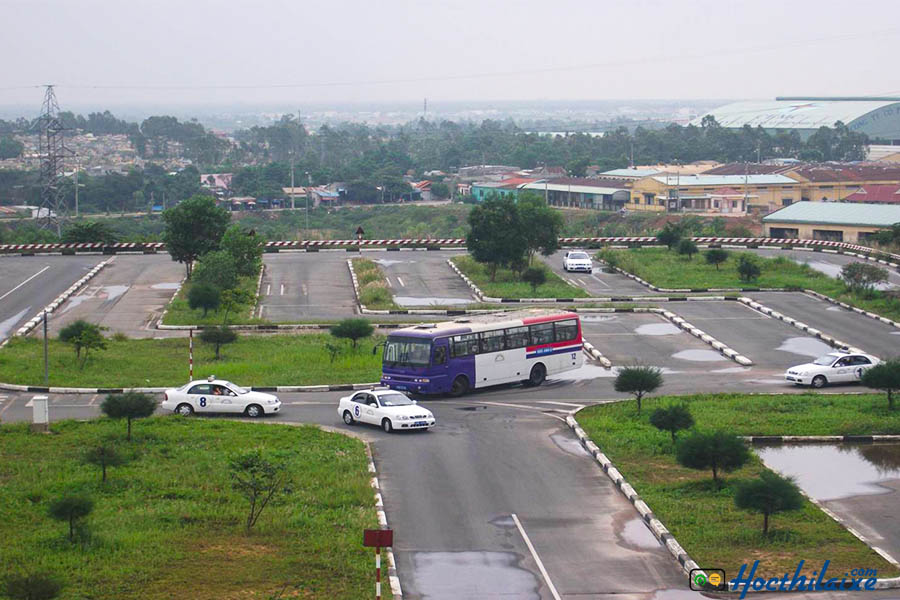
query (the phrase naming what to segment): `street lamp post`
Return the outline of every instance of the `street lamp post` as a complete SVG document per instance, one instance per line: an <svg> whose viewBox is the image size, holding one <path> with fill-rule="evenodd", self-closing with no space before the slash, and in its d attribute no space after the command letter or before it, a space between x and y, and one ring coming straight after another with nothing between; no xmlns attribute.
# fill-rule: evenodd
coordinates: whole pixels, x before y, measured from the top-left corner
<svg viewBox="0 0 900 600"><path fill-rule="evenodd" d="M309 172L306 172L308 185L307 186L306 202L305 211L305 225L306 231L305 235L308 239L309 221L309 203L311 192L311 176Z"/></svg>

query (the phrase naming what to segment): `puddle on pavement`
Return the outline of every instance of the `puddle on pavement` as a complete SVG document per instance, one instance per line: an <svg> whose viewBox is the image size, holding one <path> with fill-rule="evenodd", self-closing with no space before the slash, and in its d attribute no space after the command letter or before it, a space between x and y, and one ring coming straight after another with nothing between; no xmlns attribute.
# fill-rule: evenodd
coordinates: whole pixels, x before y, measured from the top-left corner
<svg viewBox="0 0 900 600"><path fill-rule="evenodd" d="M688 589L665 589L656 591L650 600L701 600L709 597L701 593L692 591Z"/></svg>
<svg viewBox="0 0 900 600"><path fill-rule="evenodd" d="M107 296L106 302L114 300L123 294L128 290L130 286L124 285L115 285L111 286L103 286L102 290Z"/></svg>
<svg viewBox="0 0 900 600"><path fill-rule="evenodd" d="M171 290L179 288L180 283L176 282L167 282L169 283L163 282L165 283L158 283L151 286L152 289L165 290Z"/></svg>
<svg viewBox="0 0 900 600"><path fill-rule="evenodd" d="M841 307L837 306L831 306L826 309L826 311L837 312L838 312L842 311Z"/></svg>
<svg viewBox="0 0 900 600"><path fill-rule="evenodd" d="M496 518L488 522L492 525L503 528L514 528L516 527L515 523L510 515L504 515L504 516Z"/></svg>
<svg viewBox="0 0 900 600"><path fill-rule="evenodd" d="M70 310L77 307L82 303L88 300L93 298L95 296L82 295L70 297L68 301L66 302L61 314L65 314Z"/></svg>
<svg viewBox="0 0 900 600"><path fill-rule="evenodd" d="M472 299L461 298L417 297L394 296L394 302L399 305L408 307L413 306L444 306L470 304L475 301Z"/></svg>
<svg viewBox="0 0 900 600"><path fill-rule="evenodd" d="M817 339L809 337L793 337L785 340L777 350L810 357L819 357L835 350L828 345Z"/></svg>
<svg viewBox="0 0 900 600"><path fill-rule="evenodd" d="M550 436L552 441L562 450L567 453L577 456L590 456L578 440L568 435L554 434Z"/></svg>
<svg viewBox="0 0 900 600"><path fill-rule="evenodd" d="M518 565L523 556L510 552L484 552L414 552L411 557L413 563L412 576L413 586L423 600L459 600L463 598L484 599L515 598L519 600L540 600L540 582L534 574Z"/></svg>
<svg viewBox="0 0 900 600"><path fill-rule="evenodd" d="M397 264L411 263L416 261L402 260L380 259L375 259L373 262L386 267Z"/></svg>
<svg viewBox="0 0 900 600"><path fill-rule="evenodd" d="M798 486L811 496L819 500L830 500L861 495L883 494L890 491L878 483L900 478L900 444L815 444L766 446L757 448L756 452L769 466L785 475L795 477Z"/></svg>
<svg viewBox="0 0 900 600"><path fill-rule="evenodd" d="M580 317L582 322L605 322L617 320L618 316L614 315L598 314L584 314Z"/></svg>
<svg viewBox="0 0 900 600"><path fill-rule="evenodd" d="M712 350L692 349L683 350L672 355L673 358L689 361L700 362L707 362L724 361L728 359L717 352Z"/></svg>
<svg viewBox="0 0 900 600"><path fill-rule="evenodd" d="M0 322L0 340L5 339L18 322L27 315L31 307L29 306L23 310L10 318Z"/></svg>
<svg viewBox="0 0 900 600"><path fill-rule="evenodd" d="M580 381L601 378L614 378L617 374L617 369L606 369L596 365L585 363L580 368L552 375L547 376L548 381Z"/></svg>
<svg viewBox="0 0 900 600"><path fill-rule="evenodd" d="M635 329L635 333L639 335L657 336L668 335L675 335L681 333L681 329L669 323L653 323L639 326Z"/></svg>
<svg viewBox="0 0 900 600"><path fill-rule="evenodd" d="M635 518L626 522L619 535L624 543L629 546L638 548L651 549L661 547L660 543L654 536L645 524L641 518Z"/></svg>
<svg viewBox="0 0 900 600"><path fill-rule="evenodd" d="M728 368L718 369L709 371L712 373L738 373L749 372L753 369L749 367L730 367Z"/></svg>

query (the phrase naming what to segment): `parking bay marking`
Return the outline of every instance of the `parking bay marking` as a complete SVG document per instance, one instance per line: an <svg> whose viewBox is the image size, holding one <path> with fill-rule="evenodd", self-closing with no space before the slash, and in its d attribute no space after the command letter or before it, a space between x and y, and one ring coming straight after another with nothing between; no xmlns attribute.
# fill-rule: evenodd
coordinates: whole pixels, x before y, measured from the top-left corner
<svg viewBox="0 0 900 600"><path fill-rule="evenodd" d="M544 580L554 600L561 600L560 596L552 582L541 560L516 514L512 512L511 517L537 565Z"/></svg>

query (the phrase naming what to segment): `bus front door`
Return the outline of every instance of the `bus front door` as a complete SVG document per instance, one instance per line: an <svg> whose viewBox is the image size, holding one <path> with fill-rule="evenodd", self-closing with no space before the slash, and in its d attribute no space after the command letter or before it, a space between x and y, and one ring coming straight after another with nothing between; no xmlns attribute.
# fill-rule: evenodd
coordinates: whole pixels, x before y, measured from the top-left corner
<svg viewBox="0 0 900 600"><path fill-rule="evenodd" d="M449 391L451 385L449 363L449 345L447 339L435 341L432 353L432 381L436 380L440 383L432 389L437 392L440 391Z"/></svg>

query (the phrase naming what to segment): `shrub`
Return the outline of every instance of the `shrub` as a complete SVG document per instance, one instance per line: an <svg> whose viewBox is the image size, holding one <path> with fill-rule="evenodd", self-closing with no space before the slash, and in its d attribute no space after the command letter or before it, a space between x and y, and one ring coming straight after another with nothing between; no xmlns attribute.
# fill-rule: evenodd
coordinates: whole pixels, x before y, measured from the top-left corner
<svg viewBox="0 0 900 600"><path fill-rule="evenodd" d="M719 488L721 484L718 475L719 471L730 472L737 469L746 464L750 457L749 451L743 441L737 436L723 432L708 433L697 432L679 441L676 448L676 458L679 464L688 468L699 470L712 469L713 479Z"/></svg>
<svg viewBox="0 0 900 600"><path fill-rule="evenodd" d="M187 295L188 304L191 309L203 309L203 317L207 316L209 310L215 310L221 305L222 299L221 291L215 286L205 283L195 283L191 285Z"/></svg>
<svg viewBox="0 0 900 600"><path fill-rule="evenodd" d="M33 573L22 575L10 575L6 577L0 590L0 594L13 600L51 600L59 595L63 587L60 581L53 577L45 574Z"/></svg>
<svg viewBox="0 0 900 600"><path fill-rule="evenodd" d="M530 267L525 269L522 275L522 280L531 285L532 291L535 294L538 287L546 282L547 278L546 272L542 268L536 267Z"/></svg>
<svg viewBox="0 0 900 600"><path fill-rule="evenodd" d="M666 408L659 407L650 415L650 424L662 431L667 431L671 433L673 444L676 440L676 435L678 431L691 428L694 424L694 420L686 405L683 404L679 405L673 405Z"/></svg>
<svg viewBox="0 0 900 600"><path fill-rule="evenodd" d="M884 268L871 264L859 262L853 262L843 266L840 277L850 292L858 293L867 297L871 296L877 285L888 281L888 273Z"/></svg>
<svg viewBox="0 0 900 600"><path fill-rule="evenodd" d="M60 521L68 521L69 525L69 540L74 541L75 530L78 523L92 512L93 508L93 501L87 496L75 494L67 494L51 502L48 511L49 515L53 518Z"/></svg>
<svg viewBox="0 0 900 600"><path fill-rule="evenodd" d="M359 318L349 318L341 321L336 325L330 328L331 335L340 339L350 339L352 344L353 350L357 348L358 340L371 336L374 332L374 328L368 320Z"/></svg>
<svg viewBox="0 0 900 600"><path fill-rule="evenodd" d="M373 282L360 289L359 299L360 303L367 306L382 305L390 305L393 301L392 294L382 282Z"/></svg>
<svg viewBox="0 0 900 600"><path fill-rule="evenodd" d="M619 257L615 250L608 249L604 249L596 254L595 258L607 264L611 268L615 268L619 266Z"/></svg>
<svg viewBox="0 0 900 600"><path fill-rule="evenodd" d="M889 409L893 411L894 407L893 392L900 390L900 358L894 358L882 362L865 371L861 378L862 385L874 389L885 391L887 395Z"/></svg>
<svg viewBox="0 0 900 600"><path fill-rule="evenodd" d="M150 395L143 393L130 391L120 394L109 394L101 405L101 412L111 419L127 419L127 440L131 441L132 420L151 416L156 408L156 402Z"/></svg>
<svg viewBox="0 0 900 600"><path fill-rule="evenodd" d="M638 414L641 410L641 402L644 395L653 392L663 384L662 372L659 368L650 366L632 366L621 369L617 375L614 384L615 391L630 393L635 396Z"/></svg>
<svg viewBox="0 0 900 600"><path fill-rule="evenodd" d="M670 251L680 242L683 236L683 228L679 225L669 221L660 232L655 236L660 243L665 244Z"/></svg>
<svg viewBox="0 0 900 600"><path fill-rule="evenodd" d="M677 247L677 251L679 255L686 255L690 261L694 255L698 252L698 248L695 242L689 239L684 239L679 242Z"/></svg>
<svg viewBox="0 0 900 600"><path fill-rule="evenodd" d="M232 488L242 494L249 501L249 509L246 524L247 531L252 528L267 505L280 493L288 492L287 486L289 482L290 476L285 463L264 455L260 448L240 454L230 461Z"/></svg>
<svg viewBox="0 0 900 600"><path fill-rule="evenodd" d="M86 350L85 345L85 341L89 342L97 336L103 337L101 332L107 329L95 324L79 319L61 329L59 334L59 338L61 342L72 344L75 350L77 359L81 357L81 351Z"/></svg>
<svg viewBox="0 0 900 600"><path fill-rule="evenodd" d="M727 261L729 257L729 253L725 250L720 248L714 248L709 250L705 254L705 259L707 264L714 265L717 271L719 270L719 265Z"/></svg>
<svg viewBox="0 0 900 600"><path fill-rule="evenodd" d="M763 471L758 479L742 483L738 486L735 496L735 504L738 508L763 513L763 536L768 533L769 516L780 512L800 509L803 505L803 497L792 478L784 478L770 471Z"/></svg>
<svg viewBox="0 0 900 600"><path fill-rule="evenodd" d="M264 242L254 230L244 231L239 225L232 225L225 232L220 243L221 250L227 252L234 260L238 276L254 276L258 274L261 268Z"/></svg>
<svg viewBox="0 0 900 600"><path fill-rule="evenodd" d="M221 346L235 342L238 337L237 332L224 325L222 326L206 327L201 330L200 338L203 342L214 345L215 349L215 360L219 360Z"/></svg>
<svg viewBox="0 0 900 600"><path fill-rule="evenodd" d="M223 290L231 289L237 287L239 280L237 265L233 255L223 250L204 253L193 269L191 279L194 284L205 284Z"/></svg>
<svg viewBox="0 0 900 600"><path fill-rule="evenodd" d="M739 258L737 266L737 270L741 281L750 282L758 278L761 274L761 268L753 257L743 253Z"/></svg>
<svg viewBox="0 0 900 600"><path fill-rule="evenodd" d="M84 453L83 462L101 467L102 473L102 482L106 482L107 478L107 468L121 465L125 463L125 458L117 452L116 448L110 445L100 445L89 449Z"/></svg>

